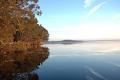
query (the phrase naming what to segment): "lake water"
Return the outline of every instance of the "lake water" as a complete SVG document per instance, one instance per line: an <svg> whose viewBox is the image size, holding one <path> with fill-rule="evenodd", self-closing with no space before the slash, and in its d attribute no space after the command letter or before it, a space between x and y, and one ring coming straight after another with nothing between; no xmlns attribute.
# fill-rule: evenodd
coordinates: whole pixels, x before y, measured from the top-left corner
<svg viewBox="0 0 120 80"><path fill-rule="evenodd" d="M77 44L70 44L66 45L62 44L47 44L43 46L50 48L49 49L49 53L47 48L44 49L34 50L26 52L14 51L16 52L6 55L0 55L0 80L120 80L120 42L118 41L114 42L110 41L106 42L101 41L103 42L85 42Z"/></svg>
<svg viewBox="0 0 120 80"><path fill-rule="evenodd" d="M46 45L49 49L50 54L48 59L40 66L40 68L35 71L39 76L39 79L42 80L120 80L120 42L114 42L108 41L110 42L89 42L77 44L66 45L62 44L53 44L55 45L50 44Z"/></svg>

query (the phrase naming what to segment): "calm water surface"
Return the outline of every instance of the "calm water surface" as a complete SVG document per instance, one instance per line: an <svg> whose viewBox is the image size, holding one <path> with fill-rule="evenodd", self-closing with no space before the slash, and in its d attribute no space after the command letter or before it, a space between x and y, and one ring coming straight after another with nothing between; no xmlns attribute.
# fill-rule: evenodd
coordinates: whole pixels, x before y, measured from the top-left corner
<svg viewBox="0 0 120 80"><path fill-rule="evenodd" d="M39 75L39 79L42 80L120 80L120 42L90 42L92 43L87 42L89 43L74 44L68 45L60 44L56 44L52 45L50 44L46 45L49 49L50 54L48 59L39 67L40 68L34 71Z"/></svg>
<svg viewBox="0 0 120 80"><path fill-rule="evenodd" d="M65 44L47 44L44 46L49 48L49 52L47 48L44 49L44 48L36 50L30 50L26 52L22 51L15 51L10 54L2 53L1 51L0 58L0 80L120 80L120 42L116 42L108 41L110 42L105 42L101 41L103 42L88 42L77 44L63 45Z"/></svg>

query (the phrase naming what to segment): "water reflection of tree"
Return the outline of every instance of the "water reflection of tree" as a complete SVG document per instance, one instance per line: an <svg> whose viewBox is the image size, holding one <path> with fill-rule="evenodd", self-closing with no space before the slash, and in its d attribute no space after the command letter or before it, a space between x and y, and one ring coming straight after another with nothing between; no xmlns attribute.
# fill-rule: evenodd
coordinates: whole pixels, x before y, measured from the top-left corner
<svg viewBox="0 0 120 80"><path fill-rule="evenodd" d="M15 50L17 51L7 52L0 52L0 80L38 80L38 76L37 74L32 72L33 70L38 68L38 66L42 64L48 57L49 55L48 48L37 48L39 49L24 51L19 51Z"/></svg>

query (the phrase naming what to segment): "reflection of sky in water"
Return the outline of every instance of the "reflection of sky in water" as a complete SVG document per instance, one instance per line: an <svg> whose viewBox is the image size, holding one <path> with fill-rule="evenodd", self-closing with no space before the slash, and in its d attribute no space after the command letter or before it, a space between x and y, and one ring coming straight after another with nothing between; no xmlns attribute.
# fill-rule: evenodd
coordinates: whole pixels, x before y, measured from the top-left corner
<svg viewBox="0 0 120 80"><path fill-rule="evenodd" d="M49 47L51 52L52 52L50 56L50 57L61 56L76 56L91 55L105 55L109 54L118 53L120 50L120 42L118 41L114 42L116 41L110 41L106 42L102 41L103 42L88 42L77 44L68 45L58 44L50 45L52 44L49 44L45 45ZM66 51L67 49L67 53Z"/></svg>
<svg viewBox="0 0 120 80"><path fill-rule="evenodd" d="M39 76L40 75L41 80L120 80L120 44L119 42L112 42L108 41L110 42L87 42L79 44L65 45L61 44L47 45L45 46L48 46L50 50L50 55L48 59L45 62L40 68L41 69L36 70L36 72Z"/></svg>

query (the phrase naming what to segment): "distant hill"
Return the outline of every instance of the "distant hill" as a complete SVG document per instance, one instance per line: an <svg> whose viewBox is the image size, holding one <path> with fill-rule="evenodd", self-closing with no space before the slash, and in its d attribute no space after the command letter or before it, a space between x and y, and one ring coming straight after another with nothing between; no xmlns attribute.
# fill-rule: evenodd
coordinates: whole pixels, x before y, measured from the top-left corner
<svg viewBox="0 0 120 80"><path fill-rule="evenodd" d="M49 41L45 43L48 44L74 44L86 42L88 43L95 42L111 42L116 41L114 42L119 41L120 41L119 39L117 40L67 40L55 41Z"/></svg>
<svg viewBox="0 0 120 80"><path fill-rule="evenodd" d="M49 41L45 43L47 44L74 44L84 42L80 40L62 40L60 41Z"/></svg>

